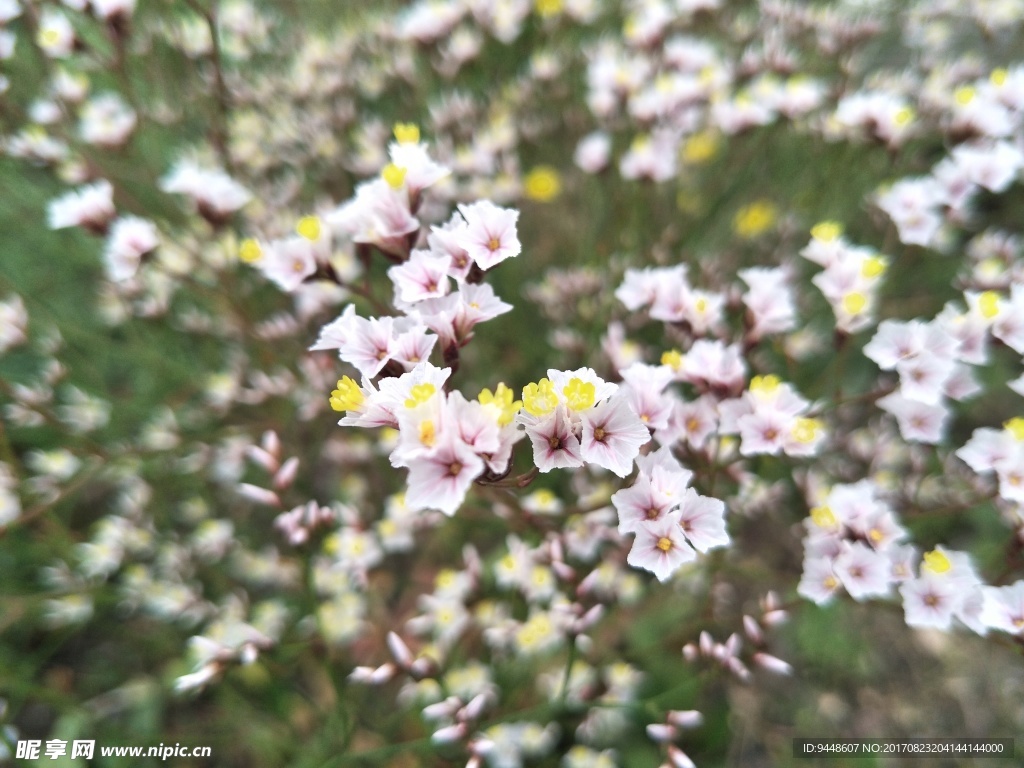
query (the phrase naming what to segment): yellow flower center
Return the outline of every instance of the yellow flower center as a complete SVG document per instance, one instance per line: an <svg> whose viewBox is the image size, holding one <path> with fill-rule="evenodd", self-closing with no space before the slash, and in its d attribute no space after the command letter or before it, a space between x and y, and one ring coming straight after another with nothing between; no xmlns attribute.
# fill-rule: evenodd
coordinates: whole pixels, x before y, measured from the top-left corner
<svg viewBox="0 0 1024 768"><path fill-rule="evenodd" d="M872 256L866 258L863 263L861 269L861 274L866 278L874 278L883 274L886 270L888 266L887 260L879 256Z"/></svg>
<svg viewBox="0 0 1024 768"><path fill-rule="evenodd" d="M421 444L429 448L434 446L436 441L436 429L432 420L424 420L419 426L419 439Z"/></svg>
<svg viewBox="0 0 1024 768"><path fill-rule="evenodd" d="M663 552L667 553L673 548L673 544L670 538L666 537L662 537L657 540L656 547Z"/></svg>
<svg viewBox="0 0 1024 768"><path fill-rule="evenodd" d="M990 73L990 81L993 85L1000 86L1005 85L1008 75L1008 71L1003 68L997 68Z"/></svg>

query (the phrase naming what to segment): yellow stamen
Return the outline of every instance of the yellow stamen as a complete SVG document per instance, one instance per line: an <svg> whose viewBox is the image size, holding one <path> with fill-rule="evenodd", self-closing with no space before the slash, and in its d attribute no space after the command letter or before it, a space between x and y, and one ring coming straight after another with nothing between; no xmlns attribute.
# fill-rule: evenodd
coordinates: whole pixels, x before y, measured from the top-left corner
<svg viewBox="0 0 1024 768"><path fill-rule="evenodd" d="M673 544L671 540L667 537L660 537L656 544L656 547L663 552L667 553L673 548Z"/></svg>
<svg viewBox="0 0 1024 768"><path fill-rule="evenodd" d="M296 226L296 230L299 235L308 240L314 242L319 239L321 232L321 223L319 218L315 216L307 216L300 219Z"/></svg>
<svg viewBox="0 0 1024 768"><path fill-rule="evenodd" d="M865 258L861 268L861 274L866 278L873 278L878 277L884 273L887 269L888 263L884 257L878 256L873 256Z"/></svg>
<svg viewBox="0 0 1024 768"><path fill-rule="evenodd" d="M399 122L394 125L393 130L396 141L400 144L417 144L420 140L420 131L417 125L412 123L403 123Z"/></svg>
<svg viewBox="0 0 1024 768"><path fill-rule="evenodd" d="M499 382L494 392L486 388L481 391L477 399L483 406L492 406L498 410L498 423L500 427L511 423L515 415L523 406L522 400L513 400L513 392L503 382Z"/></svg>
<svg viewBox="0 0 1024 768"><path fill-rule="evenodd" d="M1000 295L994 291L986 291L978 296L978 308L985 319L993 319L999 312Z"/></svg>
<svg viewBox="0 0 1024 768"><path fill-rule="evenodd" d="M792 431L794 439L801 443L807 444L812 442L817 438L818 432L823 429L823 424L819 419L801 417L797 419Z"/></svg>
<svg viewBox="0 0 1024 768"><path fill-rule="evenodd" d="M863 293L857 292L851 292L842 298L842 305L844 310L851 315L857 315L863 312L867 304L867 298Z"/></svg>
<svg viewBox="0 0 1024 768"><path fill-rule="evenodd" d="M595 401L595 387L593 383L584 381L578 378L574 377L569 382L567 386L563 388L563 394L570 409L576 411L586 410L594 405Z"/></svg>
<svg viewBox="0 0 1024 768"><path fill-rule="evenodd" d="M356 411L363 404L365 397L356 382L348 376L344 376L337 384L337 388L331 392L330 405L332 409L339 412L344 411Z"/></svg>
<svg viewBox="0 0 1024 768"><path fill-rule="evenodd" d="M412 386L410 390L410 396L404 403L406 408L413 408L427 402L437 391L435 385L428 383L423 383Z"/></svg>
<svg viewBox="0 0 1024 768"><path fill-rule="evenodd" d="M557 407L558 399L551 381L543 377L539 382L529 384L523 389L522 398L526 411L534 416L544 416L550 413Z"/></svg>
<svg viewBox="0 0 1024 768"><path fill-rule="evenodd" d="M252 263L258 261L262 256L262 250L258 242L254 239L250 238L243 241L239 249L239 256L241 260L247 263Z"/></svg>
<svg viewBox="0 0 1024 768"><path fill-rule="evenodd" d="M835 515L828 506L816 506L809 511L814 524L822 528L832 528L836 526L838 521Z"/></svg>
<svg viewBox="0 0 1024 768"><path fill-rule="evenodd" d="M680 351L676 349L672 349L663 353L660 359L661 364L668 366L677 372L683 364L683 357Z"/></svg>
<svg viewBox="0 0 1024 768"><path fill-rule="evenodd" d="M1013 417L1004 423L1003 425L1006 430L1010 432L1017 441L1024 441L1024 418L1018 417Z"/></svg>
<svg viewBox="0 0 1024 768"><path fill-rule="evenodd" d="M954 91L954 99L958 105L964 106L972 102L976 95L976 90L971 86L961 86Z"/></svg>
<svg viewBox="0 0 1024 768"><path fill-rule="evenodd" d="M922 569L927 569L937 574L941 574L949 571L951 567L951 563L947 556L938 550L934 550L924 554Z"/></svg>
<svg viewBox="0 0 1024 768"><path fill-rule="evenodd" d="M771 395L779 388L781 381L779 377L775 375L770 374L762 376L754 376L750 383L749 389L751 393L763 395Z"/></svg>
<svg viewBox="0 0 1024 768"><path fill-rule="evenodd" d="M405 182L407 172L406 168L397 166L393 164L389 164L382 170L382 176L387 183L392 189L397 190L401 189Z"/></svg>
<svg viewBox="0 0 1024 768"><path fill-rule="evenodd" d="M823 221L813 226L811 230L811 235L813 239L824 242L831 242L836 240L843 234L843 228L840 223L833 221Z"/></svg>
<svg viewBox="0 0 1024 768"><path fill-rule="evenodd" d="M534 0L534 7L537 13L542 17L547 18L561 13L563 6L563 0Z"/></svg>

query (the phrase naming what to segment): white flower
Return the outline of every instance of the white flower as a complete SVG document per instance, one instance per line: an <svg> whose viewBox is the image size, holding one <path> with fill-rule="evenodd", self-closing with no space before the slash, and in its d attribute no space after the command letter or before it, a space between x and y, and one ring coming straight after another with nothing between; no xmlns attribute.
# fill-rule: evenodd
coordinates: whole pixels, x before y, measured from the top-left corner
<svg viewBox="0 0 1024 768"><path fill-rule="evenodd" d="M697 554L686 540L675 515L669 515L659 520L643 524L636 531L636 537L627 558L627 562L634 567L652 571L659 580L664 582L682 565L695 559Z"/></svg>
<svg viewBox="0 0 1024 768"><path fill-rule="evenodd" d="M551 414L526 426L526 433L533 446L535 464L541 472L547 472L555 468L573 468L583 466L579 440L573 432L564 405L559 405Z"/></svg>
<svg viewBox="0 0 1024 768"><path fill-rule="evenodd" d="M155 224L148 220L133 216L124 216L117 219L111 228L104 252L104 262L109 280L122 281L129 279L135 275L143 256L157 248L159 244L159 236Z"/></svg>
<svg viewBox="0 0 1024 768"><path fill-rule="evenodd" d="M1013 585L1001 587L982 587L982 592L984 596L984 603L980 620L988 627L1017 635L1024 633L1024 581L1017 581Z"/></svg>
<svg viewBox="0 0 1024 768"><path fill-rule="evenodd" d="M61 58L69 56L74 49L75 37L75 32L67 17L49 7L45 7L40 16L37 34L37 43L46 56L53 58Z"/></svg>
<svg viewBox="0 0 1024 768"><path fill-rule="evenodd" d="M252 197L251 193L221 169L205 169L190 161L180 161L160 182L160 189L165 192L184 194L192 199L203 216L213 220L222 220L248 203Z"/></svg>
<svg viewBox="0 0 1024 768"><path fill-rule="evenodd" d="M632 412L625 397L617 396L582 414L581 456L586 461L608 469L621 477L628 475L639 452L640 447L649 441L650 435L643 422Z"/></svg>
<svg viewBox="0 0 1024 768"><path fill-rule="evenodd" d="M109 182L102 179L94 183L69 192L50 202L48 206L48 219L51 230L77 226L82 226L93 231L102 232L115 214L113 199L113 188Z"/></svg>
<svg viewBox="0 0 1024 768"><path fill-rule="evenodd" d="M388 274L394 285L397 298L404 303L414 303L430 298L438 298L448 293L449 289L448 272L452 257L448 255L435 255L428 251L413 250L408 260L402 264L389 268Z"/></svg>
<svg viewBox="0 0 1024 768"><path fill-rule="evenodd" d="M518 256L521 252L521 245L517 236L516 227L519 211L499 207L485 200L469 205L459 205L458 209L467 222L466 229L458 232L456 241L482 270L487 270L508 258Z"/></svg>
<svg viewBox="0 0 1024 768"><path fill-rule="evenodd" d="M712 548L729 545L730 540L724 520L725 504L721 500L700 495L693 488L688 488L683 496L678 513L679 524L689 542L697 551L706 552Z"/></svg>
<svg viewBox="0 0 1024 768"><path fill-rule="evenodd" d="M891 577L891 563L885 555L877 552L861 542L844 542L840 553L833 563L834 572L853 599L860 601L869 597L883 596L889 593Z"/></svg>
<svg viewBox="0 0 1024 768"><path fill-rule="evenodd" d="M942 440L949 413L946 408L939 404L930 404L910 399L899 393L893 393L877 401L878 406L896 417L902 437L909 441L936 444Z"/></svg>
<svg viewBox="0 0 1024 768"><path fill-rule="evenodd" d="M471 485L484 469L484 463L469 447L456 438L449 438L439 445L432 454L410 462L406 503L412 510L437 509L449 516L453 515L462 503Z"/></svg>
<svg viewBox="0 0 1024 768"><path fill-rule="evenodd" d="M79 126L79 135L84 142L104 147L116 147L123 144L136 126L137 118L135 112L121 97L114 93L104 93L91 99L82 107Z"/></svg>
<svg viewBox="0 0 1024 768"><path fill-rule="evenodd" d="M606 132L596 131L582 138L577 146L574 155L574 163L586 173L595 174L606 168L609 162L611 147L611 138Z"/></svg>

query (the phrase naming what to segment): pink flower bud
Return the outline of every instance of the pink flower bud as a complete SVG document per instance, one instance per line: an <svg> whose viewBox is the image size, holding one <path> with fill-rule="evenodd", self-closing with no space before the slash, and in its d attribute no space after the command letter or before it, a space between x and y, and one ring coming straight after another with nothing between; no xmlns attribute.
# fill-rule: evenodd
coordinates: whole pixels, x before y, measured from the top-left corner
<svg viewBox="0 0 1024 768"><path fill-rule="evenodd" d="M400 667L407 669L412 665L414 658L409 648L396 632L388 632L387 638L387 642L389 649Z"/></svg>
<svg viewBox="0 0 1024 768"><path fill-rule="evenodd" d="M743 615L743 621L744 629L749 639L756 644L760 644L763 640L763 634L760 627L755 619L748 615Z"/></svg>
<svg viewBox="0 0 1024 768"><path fill-rule="evenodd" d="M431 736L431 740L437 744L442 744L453 743L461 740L466 737L467 727L463 722L442 728L437 731Z"/></svg>
<svg viewBox="0 0 1024 768"><path fill-rule="evenodd" d="M281 490L288 487L294 482L299 466L299 461L298 457L291 457L282 466L273 479L273 484L276 489Z"/></svg>
<svg viewBox="0 0 1024 768"><path fill-rule="evenodd" d="M575 570L567 564L561 561L555 560L551 564L552 569L558 577L560 579L564 581L572 581L575 577Z"/></svg>
<svg viewBox="0 0 1024 768"><path fill-rule="evenodd" d="M258 446L249 446L246 450L246 454L248 458L258 464L268 472L273 473L278 469L279 463L276 458Z"/></svg>
<svg viewBox="0 0 1024 768"><path fill-rule="evenodd" d="M422 709L422 716L428 720L439 720L452 718L462 705L462 700L454 696L450 696L443 700L426 706Z"/></svg>
<svg viewBox="0 0 1024 768"><path fill-rule="evenodd" d="M794 669L786 662L776 657L766 653L756 653L753 658L754 662L765 669L779 675L791 675Z"/></svg>
<svg viewBox="0 0 1024 768"><path fill-rule="evenodd" d="M646 727L646 733L650 739L658 743L667 743L673 741L678 735L676 728L667 724L656 723L650 724Z"/></svg>
<svg viewBox="0 0 1024 768"><path fill-rule="evenodd" d="M750 671L738 658L733 657L728 660L726 665L728 669L740 679L745 682L749 680L750 676Z"/></svg>
<svg viewBox="0 0 1024 768"><path fill-rule="evenodd" d="M491 696L486 692L477 695L465 706L459 714L459 718L463 720L475 720L479 718L491 701Z"/></svg>
<svg viewBox="0 0 1024 768"><path fill-rule="evenodd" d="M701 655L711 655L715 644L711 635L706 631L702 631L699 637L699 644Z"/></svg>
<svg viewBox="0 0 1024 768"><path fill-rule="evenodd" d="M269 430L262 435L261 443L263 450L276 458L280 458L281 444L280 440L275 431Z"/></svg>
<svg viewBox="0 0 1024 768"><path fill-rule="evenodd" d="M672 764L673 768L696 768L696 766L690 758L680 749L673 745L668 748L668 756Z"/></svg>
<svg viewBox="0 0 1024 768"><path fill-rule="evenodd" d="M283 506L280 499L277 494L270 490L246 483L240 483L237 487L238 492L242 495L258 503L279 507Z"/></svg>
<svg viewBox="0 0 1024 768"><path fill-rule="evenodd" d="M693 710L669 711L667 718L669 723L679 728L686 728L686 729L699 727L703 722L703 716L699 711Z"/></svg>

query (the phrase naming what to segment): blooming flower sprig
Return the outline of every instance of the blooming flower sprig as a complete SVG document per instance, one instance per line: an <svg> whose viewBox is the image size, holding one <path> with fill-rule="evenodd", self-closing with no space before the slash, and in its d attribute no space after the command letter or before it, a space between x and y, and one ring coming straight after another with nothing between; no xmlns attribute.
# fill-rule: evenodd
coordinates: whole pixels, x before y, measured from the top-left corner
<svg viewBox="0 0 1024 768"><path fill-rule="evenodd" d="M696 560L697 552L705 553L710 549L728 545L730 541L724 520L725 504L718 499L703 496L687 486L692 476L673 456L670 447L666 446L637 460L639 472L633 485L614 494L611 500L618 514L618 532L636 536L626 561L632 566L652 571L660 581L666 581L684 564Z"/></svg>
<svg viewBox="0 0 1024 768"><path fill-rule="evenodd" d="M795 457L807 457L817 453L826 437L825 425L822 420L810 415L811 403L798 394L792 386L781 381L777 376L769 374L752 378L748 389L740 398L722 401L718 405L721 432L725 434L739 434L741 439L740 452L744 455L767 454L784 454Z"/></svg>
<svg viewBox="0 0 1024 768"><path fill-rule="evenodd" d="M917 552L913 547L902 543L909 535L874 483L865 479L857 483L836 485L813 506L805 523L804 558L803 575L798 590L801 595L819 604L826 603L841 586L856 600L890 595L893 586L910 577L912 564Z"/></svg>
<svg viewBox="0 0 1024 768"><path fill-rule="evenodd" d="M856 246L846 241L842 234L842 227L834 222L825 221L818 224L812 229L810 243L800 252L803 257L825 268L811 279L829 302L835 315L837 330L849 334L855 333L873 324L879 288L889 263L887 258L869 248Z"/></svg>
<svg viewBox="0 0 1024 768"><path fill-rule="evenodd" d="M998 492L1000 497L1016 505L1024 504L1024 419L1016 417L1007 421L1000 430L981 428L975 430L968 442L956 451L956 455L965 462L976 472L980 474L995 473L998 480Z"/></svg>
<svg viewBox="0 0 1024 768"><path fill-rule="evenodd" d="M555 468L581 467L586 463L595 464L624 478L629 473L642 445L649 441L650 433L615 384L606 382L589 367L572 371L548 370L548 376L526 386L522 394L522 409L518 418L533 446L535 464L542 473Z"/></svg>

